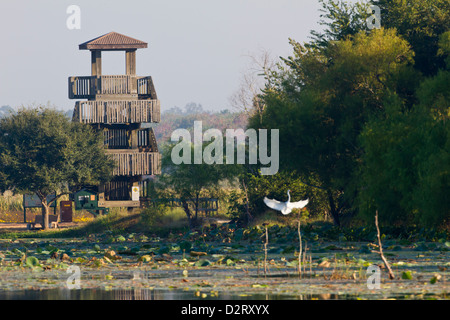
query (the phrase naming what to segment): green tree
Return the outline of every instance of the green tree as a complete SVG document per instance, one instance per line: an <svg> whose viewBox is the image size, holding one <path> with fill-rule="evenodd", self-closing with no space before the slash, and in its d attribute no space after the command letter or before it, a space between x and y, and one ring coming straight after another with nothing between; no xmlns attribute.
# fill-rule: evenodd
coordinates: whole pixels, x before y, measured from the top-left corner
<svg viewBox="0 0 450 320"><path fill-rule="evenodd" d="M445 65L449 60L449 0L381 0L372 3L381 7L381 29L368 30L366 23L368 3L349 4L343 1L323 0L320 25L324 26L323 32L311 31L312 41L302 44L290 39L294 54L286 58L269 75L264 92L261 96L265 106L261 122L252 117L250 126L280 130L280 171L295 170L302 177L314 176L316 186L325 190L328 196L330 213L338 225L340 213L361 211L372 214L378 208L384 215L380 218L392 221L429 221L426 223L439 223L448 212L447 201L437 199L448 190L447 163L448 155L448 85L449 75Z"/></svg>
<svg viewBox="0 0 450 320"><path fill-rule="evenodd" d="M30 194L36 194L42 202L43 224L44 229L48 228L49 205L63 195L69 193L70 189L75 190L83 185L95 185L107 181L111 176L114 162L108 158L104 152L102 138L88 126L78 123L70 122L62 113L46 108L35 108L31 109L22 109L18 112L0 120L0 190L12 190L19 193ZM47 204L47 196L56 193L56 198Z"/></svg>
<svg viewBox="0 0 450 320"><path fill-rule="evenodd" d="M395 28L400 36L407 40L415 54L415 68L427 76L435 75L439 69L445 68L445 58L437 55L439 40L442 34L450 30L450 1L446 0L374 0L373 4L378 5L381 10L381 23L384 28Z"/></svg>
<svg viewBox="0 0 450 320"><path fill-rule="evenodd" d="M319 24L323 27L323 31L311 30L311 42L306 44L306 46L315 47L326 48L334 41L344 40L349 36L355 35L361 31L365 31L368 30L366 20L369 16L368 12L369 4L361 2L352 3L336 0L319 0L322 8L318 10L321 12Z"/></svg>
<svg viewBox="0 0 450 320"><path fill-rule="evenodd" d="M198 164L192 162L176 164L174 163L172 155L177 144L172 143L164 147L162 154L162 164L163 172L158 178L156 189L166 189L165 194L169 194L180 199L188 220L189 227L194 228L198 222L199 199L202 194L211 195L218 186L221 181L234 179L237 173L237 166L217 163L209 164L203 161ZM190 152L191 159L194 159L194 144L187 143L186 147L181 153ZM206 147L210 144L205 143L201 146L204 153ZM194 207L194 213L189 207L189 203L192 203Z"/></svg>
<svg viewBox="0 0 450 320"><path fill-rule="evenodd" d="M339 216L343 211L352 207L352 201L357 191L357 184L355 180L355 169L358 165L363 150L359 146L358 137L369 117L384 112L383 100L395 86L399 75L413 63L413 54L407 42L396 35L395 30L382 29L367 33L362 31L353 36L334 42L324 50L313 46L306 47L292 40L295 55L284 60L286 66L273 73L272 85L267 88L263 97L266 105L262 123L263 128L280 129L280 165L295 170L303 177L312 176L319 180L319 187L327 192L330 213L336 224L340 225ZM251 124L256 127L257 122Z"/></svg>
<svg viewBox="0 0 450 320"><path fill-rule="evenodd" d="M325 48L334 41L338 41L354 35L361 31L368 31L366 20L369 15L368 8L370 4L377 5L381 10L381 25L386 29L396 29L398 34L408 41L415 53L415 68L427 76L435 75L437 71L445 66L445 58L436 55L440 36L450 30L450 2L446 0L384 0L360 1L353 3L337 0L319 0L322 6L319 24L324 27L322 31L311 31L312 41L306 45Z"/></svg>
<svg viewBox="0 0 450 320"><path fill-rule="evenodd" d="M413 201L411 190L412 186L416 186L417 178L415 163L415 155L419 152L422 145L423 136L419 130L413 130L422 123L420 117L414 112L403 112L398 97L393 97L391 103L385 103L386 112L384 116L375 117L367 123L360 137L362 146L364 150L360 175L361 183L361 189L358 195L360 201L359 205L361 214L371 220L376 209L379 211L380 219L391 223L412 222L410 215Z"/></svg>
<svg viewBox="0 0 450 320"><path fill-rule="evenodd" d="M439 43L438 55L446 61L446 67L439 70L437 74L422 81L417 91L418 100L421 105L431 111L435 119L448 120L450 117L450 108L449 104L450 98L450 89L449 85L450 81L450 31L449 31L441 35Z"/></svg>
<svg viewBox="0 0 450 320"><path fill-rule="evenodd" d="M420 223L430 226L436 226L449 221L450 213L450 201L447 195L450 191L450 114L450 85L450 71L441 69L436 75L423 80L416 92L418 103L410 109L405 110L399 97L392 96L386 104L386 113L382 116L372 118L366 125L360 137L361 144L365 152L362 158L361 175L362 188L358 196L361 215L372 219L374 209L380 211L380 218L390 223ZM449 51L449 31L440 37L439 48L439 55L447 60Z"/></svg>
<svg viewBox="0 0 450 320"><path fill-rule="evenodd" d="M419 105L408 111L404 111L398 98L394 98L390 104L386 104L387 111L384 117L375 118L367 123L360 137L362 146L365 151L361 161L361 190L358 196L361 215L372 221L374 211L378 209L381 219L388 223L405 224L422 223L429 226L437 226L450 218L450 202L447 195L450 191L450 127L447 121L435 118L427 106Z"/></svg>

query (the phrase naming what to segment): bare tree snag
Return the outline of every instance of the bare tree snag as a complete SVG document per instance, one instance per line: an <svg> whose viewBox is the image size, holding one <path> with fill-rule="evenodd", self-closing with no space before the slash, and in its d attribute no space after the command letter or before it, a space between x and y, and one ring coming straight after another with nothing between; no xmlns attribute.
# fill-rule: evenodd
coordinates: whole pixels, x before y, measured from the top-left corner
<svg viewBox="0 0 450 320"><path fill-rule="evenodd" d="M299 245L298 263L298 274L300 279L301 277L302 272L301 270L302 262L301 264L302 258L302 244L301 231L300 227L301 223L300 224L300 219L299 217L298 223L298 227Z"/></svg>
<svg viewBox="0 0 450 320"><path fill-rule="evenodd" d="M265 235L264 252L265 253L264 260L264 274L266 277L267 269L268 269L267 264L267 254L268 238L268 230L266 225L265 230Z"/></svg>
<svg viewBox="0 0 450 320"><path fill-rule="evenodd" d="M383 253L382 248L381 237L378 222L378 211L376 211L375 220L375 224L377 231L377 235L379 247L379 253L381 258L389 273L389 277L391 280L395 279L394 273L393 272L388 262Z"/></svg>
<svg viewBox="0 0 450 320"><path fill-rule="evenodd" d="M242 179L242 185L244 190L245 198L245 205L246 211L247 223L250 223L253 219L253 218L250 212L249 206L249 202L247 186L246 187L245 181L246 180Z"/></svg>

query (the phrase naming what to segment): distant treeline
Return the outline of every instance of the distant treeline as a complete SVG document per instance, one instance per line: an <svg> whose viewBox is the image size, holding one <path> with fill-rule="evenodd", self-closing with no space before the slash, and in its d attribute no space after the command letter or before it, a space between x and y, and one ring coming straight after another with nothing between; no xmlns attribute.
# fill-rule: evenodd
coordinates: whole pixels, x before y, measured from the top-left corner
<svg viewBox="0 0 450 320"><path fill-rule="evenodd" d="M14 109L8 105L5 105L0 107L0 118L6 117L7 116L11 113L14 113Z"/></svg>
<svg viewBox="0 0 450 320"><path fill-rule="evenodd" d="M0 107L0 119L8 116L15 113L17 108L15 109L8 105L4 105ZM64 114L67 118L72 119L73 111L72 109L68 110L59 110L60 112ZM51 108L55 109L57 108L53 107ZM49 106L49 105L50 104L46 105Z"/></svg>
<svg viewBox="0 0 450 320"><path fill-rule="evenodd" d="M159 144L161 145L167 142L170 138L173 131L177 129L192 129L195 121L202 121L203 130L206 130L210 128L215 128L222 131L226 129L236 129L240 128L244 129L247 127L248 117L245 113L239 112L231 112L228 110L224 110L216 112L204 110L201 104L193 103L194 102L187 104L183 110L178 107L174 107L161 113L161 122L153 126L156 138Z"/></svg>

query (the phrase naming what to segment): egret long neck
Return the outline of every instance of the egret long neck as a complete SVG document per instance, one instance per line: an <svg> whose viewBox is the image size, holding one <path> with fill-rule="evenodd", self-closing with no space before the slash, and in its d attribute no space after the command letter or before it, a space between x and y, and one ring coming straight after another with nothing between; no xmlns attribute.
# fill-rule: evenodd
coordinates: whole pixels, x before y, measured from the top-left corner
<svg viewBox="0 0 450 320"><path fill-rule="evenodd" d="M290 194L289 189L287 193L288 195L288 202L290 202Z"/></svg>

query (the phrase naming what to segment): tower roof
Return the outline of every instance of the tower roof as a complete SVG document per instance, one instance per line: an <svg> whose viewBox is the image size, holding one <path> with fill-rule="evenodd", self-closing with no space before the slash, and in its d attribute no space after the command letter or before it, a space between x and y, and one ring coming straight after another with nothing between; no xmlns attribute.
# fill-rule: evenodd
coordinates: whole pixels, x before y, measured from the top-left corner
<svg viewBox="0 0 450 320"><path fill-rule="evenodd" d="M147 48L148 44L147 43L124 35L115 32L111 32L106 34L88 41L79 45L79 50L127 50L132 49Z"/></svg>

